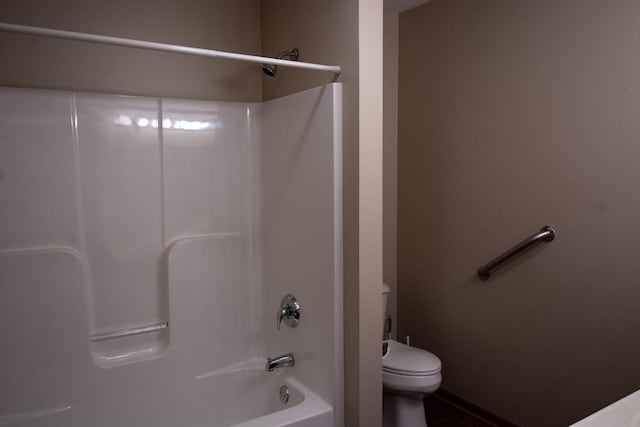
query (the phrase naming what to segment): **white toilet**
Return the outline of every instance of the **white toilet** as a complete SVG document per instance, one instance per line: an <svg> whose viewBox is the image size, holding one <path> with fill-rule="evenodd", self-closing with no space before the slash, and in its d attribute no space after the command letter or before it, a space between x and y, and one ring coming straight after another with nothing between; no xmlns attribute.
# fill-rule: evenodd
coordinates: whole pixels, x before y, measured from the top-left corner
<svg viewBox="0 0 640 427"><path fill-rule="evenodd" d="M441 362L438 357L431 353L417 348L411 347L393 340L387 340L386 350L383 356L383 386L384 390L383 401L383 427L426 427L426 422L423 401L424 396L435 392L442 382L441 367ZM390 290L387 285L383 283L383 326L385 322L387 301Z"/></svg>

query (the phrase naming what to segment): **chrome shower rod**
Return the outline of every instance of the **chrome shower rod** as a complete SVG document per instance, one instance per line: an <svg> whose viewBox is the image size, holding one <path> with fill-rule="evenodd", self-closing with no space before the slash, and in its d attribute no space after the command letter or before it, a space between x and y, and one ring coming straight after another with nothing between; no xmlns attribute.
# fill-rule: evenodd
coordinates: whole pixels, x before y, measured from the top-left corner
<svg viewBox="0 0 640 427"><path fill-rule="evenodd" d="M339 75L342 67L334 65L326 65L286 60L260 56L243 54L177 45L100 35L67 31L61 30L4 23L0 23L0 31L26 34L56 38L128 47L193 55L227 59L262 64L270 64L287 67L329 72Z"/></svg>

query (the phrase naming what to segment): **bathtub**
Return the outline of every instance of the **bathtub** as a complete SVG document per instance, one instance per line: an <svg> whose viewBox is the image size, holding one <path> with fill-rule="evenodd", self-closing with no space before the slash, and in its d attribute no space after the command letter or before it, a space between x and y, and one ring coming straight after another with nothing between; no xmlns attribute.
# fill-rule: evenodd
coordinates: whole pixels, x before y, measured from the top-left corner
<svg viewBox="0 0 640 427"><path fill-rule="evenodd" d="M57 407L4 415L0 415L0 426L23 427L58 427L81 426L104 427L143 427L147 426L166 427L324 427L333 425L333 410L331 406L298 380L284 372L269 373L252 361L248 367L228 369L223 372L204 374L188 381L169 384L147 378L143 382L133 378L121 388L119 393L110 395L98 391L86 400ZM286 385L290 393L289 402L281 402L279 393L281 385Z"/></svg>

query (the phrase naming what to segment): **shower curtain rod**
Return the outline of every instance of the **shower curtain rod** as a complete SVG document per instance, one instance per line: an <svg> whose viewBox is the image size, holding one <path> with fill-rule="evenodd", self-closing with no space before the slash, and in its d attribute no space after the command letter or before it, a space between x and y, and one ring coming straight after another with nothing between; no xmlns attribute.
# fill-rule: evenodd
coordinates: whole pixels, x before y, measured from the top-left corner
<svg viewBox="0 0 640 427"><path fill-rule="evenodd" d="M264 64L271 64L280 66L313 70L331 72L337 76L341 71L341 66L326 65L278 59L274 58L205 49L131 39L52 29L4 23L0 23L0 31L28 34L56 38L82 41L112 45L178 53L201 56L230 59L234 60Z"/></svg>

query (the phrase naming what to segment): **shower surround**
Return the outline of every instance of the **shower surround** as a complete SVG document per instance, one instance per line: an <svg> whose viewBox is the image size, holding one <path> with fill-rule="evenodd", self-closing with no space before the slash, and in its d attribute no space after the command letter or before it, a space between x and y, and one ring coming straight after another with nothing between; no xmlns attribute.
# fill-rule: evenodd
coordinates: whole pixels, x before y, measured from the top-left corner
<svg viewBox="0 0 640 427"><path fill-rule="evenodd" d="M0 354L0 426L216 426L341 426L343 393L342 353L341 86L336 83L263 103L210 102L7 88L0 88L0 336L5 348ZM299 327L276 329L276 314L282 296L292 292L303 306ZM297 365L268 374L264 367L266 357L293 352ZM285 383L292 394L287 404L279 402L278 390ZM148 332L112 337L139 328L149 328Z"/></svg>

